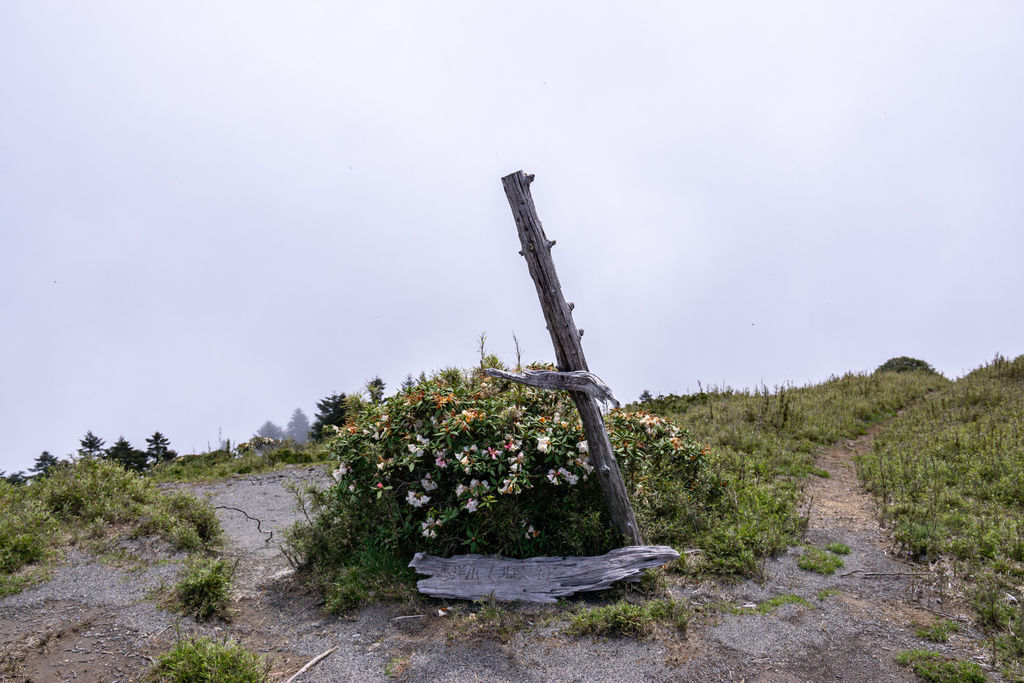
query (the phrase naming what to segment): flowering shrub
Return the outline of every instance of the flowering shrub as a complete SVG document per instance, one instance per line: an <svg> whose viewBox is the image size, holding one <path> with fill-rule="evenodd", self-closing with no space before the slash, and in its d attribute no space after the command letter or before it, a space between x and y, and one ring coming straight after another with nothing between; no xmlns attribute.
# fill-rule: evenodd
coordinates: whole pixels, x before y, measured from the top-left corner
<svg viewBox="0 0 1024 683"><path fill-rule="evenodd" d="M510 557L601 553L622 543L606 516L604 498L589 459L589 450L575 406L566 392L544 391L479 375L469 377L449 369L378 404L368 405L335 432L327 447L338 461L333 473L337 483L326 499L332 527L338 527L331 543L349 543L352 549L385 547L406 556L420 550L440 555L467 552L500 553ZM633 502L650 503L650 511L661 505L687 506L709 491L701 480L704 451L687 432L664 419L639 412L612 411L607 418L610 437ZM641 525L651 516L638 509Z"/></svg>

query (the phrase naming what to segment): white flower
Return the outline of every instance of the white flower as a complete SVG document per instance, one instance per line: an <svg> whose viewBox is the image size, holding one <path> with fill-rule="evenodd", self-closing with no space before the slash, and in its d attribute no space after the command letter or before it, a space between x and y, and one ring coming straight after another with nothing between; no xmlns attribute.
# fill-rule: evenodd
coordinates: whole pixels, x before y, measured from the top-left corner
<svg viewBox="0 0 1024 683"><path fill-rule="evenodd" d="M512 493L512 489L514 481L512 478L506 478L503 482L503 486L497 490L501 494L508 494Z"/></svg>
<svg viewBox="0 0 1024 683"><path fill-rule="evenodd" d="M350 492L355 492L355 486L354 484L350 484L348 488Z"/></svg>
<svg viewBox="0 0 1024 683"><path fill-rule="evenodd" d="M538 438L538 442L537 447L538 451L543 452L548 452L550 445L550 437L545 436Z"/></svg>
<svg viewBox="0 0 1024 683"><path fill-rule="evenodd" d="M340 479L351 471L349 467L345 463L341 463L339 467L332 472L332 475L336 481L340 481Z"/></svg>
<svg viewBox="0 0 1024 683"><path fill-rule="evenodd" d="M557 485L559 484L558 477L559 479L559 473L552 469L547 473L547 477L552 484Z"/></svg>
<svg viewBox="0 0 1024 683"><path fill-rule="evenodd" d="M427 520L421 523L422 535L428 538L433 538L437 536L436 528L441 526L441 522L432 517L428 517Z"/></svg>
<svg viewBox="0 0 1024 683"><path fill-rule="evenodd" d="M478 505L478 501L474 498L470 498L466 504L466 508L468 512L472 513L477 509Z"/></svg>
<svg viewBox="0 0 1024 683"><path fill-rule="evenodd" d="M461 496L469 490L467 487L462 484L459 484L456 489L456 494L457 496Z"/></svg>
<svg viewBox="0 0 1024 683"><path fill-rule="evenodd" d="M527 528L525 535L526 538L537 537L539 534L534 528L532 524Z"/></svg>
<svg viewBox="0 0 1024 683"><path fill-rule="evenodd" d="M407 502L414 507L420 508L430 500L430 496L413 491L409 491L407 495Z"/></svg>
<svg viewBox="0 0 1024 683"><path fill-rule="evenodd" d="M434 482L430 474L428 472L422 480L421 478L421 483L423 487L426 491L431 491L437 489L438 485L436 482Z"/></svg>
<svg viewBox="0 0 1024 683"><path fill-rule="evenodd" d="M583 440L577 444L578 451L581 453L589 453L589 446L587 441Z"/></svg>

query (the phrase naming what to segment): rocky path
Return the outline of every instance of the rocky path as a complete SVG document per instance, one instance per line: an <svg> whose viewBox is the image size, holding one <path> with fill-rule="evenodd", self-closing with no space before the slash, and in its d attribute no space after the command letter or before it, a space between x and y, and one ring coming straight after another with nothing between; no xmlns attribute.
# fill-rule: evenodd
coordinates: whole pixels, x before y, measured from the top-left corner
<svg viewBox="0 0 1024 683"><path fill-rule="evenodd" d="M675 596L703 606L685 636L663 632L648 640L569 638L550 611L529 607L515 608L525 627L498 638L476 635L451 616L437 616L439 604L373 606L350 620L321 614L318 597L302 589L291 577L289 564L280 550L281 532L302 515L295 508L292 487L330 482L323 470L306 467L188 487L212 502L230 539L227 554L238 562L232 621L202 625L161 610L152 596L154 589L173 582L181 560L141 546L132 551L164 559L136 571L73 554L47 583L0 601L0 680L136 680L179 635L196 634L235 638L275 659L273 678L284 681L317 654L338 647L298 681L549 681L619 680L852 681L914 680L914 676L894 662L895 652L924 647L984 662L978 636L968 625L967 610L945 591L941 578L929 568L902 562L890 552L890 541L877 524L871 500L860 490L851 458L871 447L872 433L821 453L818 464L830 477L813 477L806 488L808 525L803 544L821 547L836 540L851 547L844 566L830 577L797 568L800 546L764 563L762 579L729 586L711 583L672 586ZM941 615L963 624L946 645L927 643L916 637L916 626L930 624ZM786 604L765 615L736 612L732 607L758 605L781 595L796 595L810 604Z"/></svg>

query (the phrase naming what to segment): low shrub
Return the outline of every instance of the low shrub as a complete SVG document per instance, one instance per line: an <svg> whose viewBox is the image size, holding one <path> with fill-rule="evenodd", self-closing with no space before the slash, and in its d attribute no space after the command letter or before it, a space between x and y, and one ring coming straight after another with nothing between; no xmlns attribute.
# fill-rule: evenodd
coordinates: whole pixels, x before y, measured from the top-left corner
<svg viewBox="0 0 1024 683"><path fill-rule="evenodd" d="M5 481L0 481L0 498L3 502L3 513L0 517L0 574L12 574L18 571L24 566L41 561L51 553L50 541L53 534L57 531L58 525L51 512L44 504L32 495L31 487L10 485Z"/></svg>
<svg viewBox="0 0 1024 683"><path fill-rule="evenodd" d="M346 548L349 555L368 549L388 549L406 559L419 550L443 556L461 552L499 553L511 557L571 554L601 554L620 543L607 518L603 496L589 460L589 451L575 407L564 392L548 392L449 369L379 404L369 404L327 443L337 462L335 487L318 501L320 516L311 534L330 533L333 555ZM702 477L704 449L684 431L664 419L647 414L614 411L606 418L609 434L628 487L638 500L641 520L653 520L666 512L678 516L716 491L714 482Z"/></svg>
<svg viewBox="0 0 1024 683"><path fill-rule="evenodd" d="M875 372L909 372L920 371L937 374L934 368L928 363L922 360L905 356L891 358L877 368Z"/></svg>
<svg viewBox="0 0 1024 683"><path fill-rule="evenodd" d="M154 535L163 539L176 549L205 550L215 546L221 535L220 525L210 505L187 493L163 493L150 481L108 460L85 458L71 465L54 468L47 476L33 481L31 485L14 487L0 481L0 593L16 592L29 583L25 576L15 575L28 565L39 565L55 554L61 543L82 537L94 541L122 536Z"/></svg>

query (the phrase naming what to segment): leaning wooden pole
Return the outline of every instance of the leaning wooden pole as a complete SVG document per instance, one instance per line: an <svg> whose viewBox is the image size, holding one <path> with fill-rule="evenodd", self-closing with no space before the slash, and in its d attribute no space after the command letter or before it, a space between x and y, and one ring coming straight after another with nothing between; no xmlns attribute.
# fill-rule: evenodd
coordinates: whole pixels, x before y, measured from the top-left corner
<svg viewBox="0 0 1024 683"><path fill-rule="evenodd" d="M562 371L589 371L580 341L583 331L577 329L571 313L573 306L565 301L550 252L555 242L547 239L536 211L529 187L534 177L519 171L501 179L514 217L522 247L521 254L525 257L536 288L555 351L558 369ZM579 412L588 444L591 462L594 467L606 498L608 512L615 526L636 546L643 542L607 432L597 400L582 391L570 391Z"/></svg>

